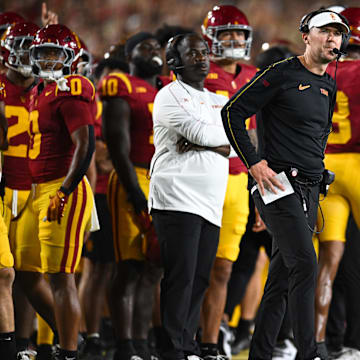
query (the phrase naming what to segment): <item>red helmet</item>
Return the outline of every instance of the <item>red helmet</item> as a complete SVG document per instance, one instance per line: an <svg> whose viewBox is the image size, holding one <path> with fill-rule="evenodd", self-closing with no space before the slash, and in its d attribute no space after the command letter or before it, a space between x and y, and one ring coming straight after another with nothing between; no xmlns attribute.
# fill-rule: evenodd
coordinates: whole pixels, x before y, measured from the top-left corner
<svg viewBox="0 0 360 360"><path fill-rule="evenodd" d="M345 10L341 12L341 15L345 16L349 23L350 27L351 34L350 36L349 45L359 45L360 47L360 8L358 7L350 7L345 9Z"/></svg>
<svg viewBox="0 0 360 360"><path fill-rule="evenodd" d="M203 23L202 28L203 37L207 42L213 56L219 58L242 59L249 60L252 41L252 27L250 26L246 17L237 7L229 5L223 5L219 6L215 6L211 11L209 11ZM224 46L222 41L218 39L219 32L224 31L225 30L240 30L245 32L245 48L241 47L235 46L234 41L231 39L231 47Z"/></svg>
<svg viewBox="0 0 360 360"><path fill-rule="evenodd" d="M25 20L23 17L13 12L2 12L4 13L0 13L0 33L1 33L6 30L9 26L19 22L24 22Z"/></svg>
<svg viewBox="0 0 360 360"><path fill-rule="evenodd" d="M34 38L35 34L40 28L36 24L29 22L20 22L8 27L1 40L1 45L0 58L3 64L27 77L31 75L32 71L29 58L29 48Z"/></svg>
<svg viewBox="0 0 360 360"><path fill-rule="evenodd" d="M37 76L47 79L58 79L62 77L76 72L77 64L79 60L81 46L80 41L77 35L64 25L56 24L48 25L37 32L30 49L30 59L32 66L33 73ZM42 63L46 65L47 69L43 69L41 65ZM59 63L62 67L58 68Z"/></svg>
<svg viewBox="0 0 360 360"><path fill-rule="evenodd" d="M80 56L79 54L80 59L77 65L77 70L87 77L92 74L93 66L93 58L86 45L83 40L79 37L81 47L80 52Z"/></svg>

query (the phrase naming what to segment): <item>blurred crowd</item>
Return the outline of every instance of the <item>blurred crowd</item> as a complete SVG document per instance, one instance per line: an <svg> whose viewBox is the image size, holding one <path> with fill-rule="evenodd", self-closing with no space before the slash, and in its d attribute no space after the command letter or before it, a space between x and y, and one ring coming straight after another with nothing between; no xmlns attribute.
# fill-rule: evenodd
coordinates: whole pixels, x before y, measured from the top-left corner
<svg viewBox="0 0 360 360"><path fill-rule="evenodd" d="M129 36L141 30L148 31L154 31L163 24L186 26L199 31L202 22L209 9L216 4L232 4L238 7L247 15L249 22L254 30L254 38L252 50L252 54L256 55L260 50L263 43L286 37L290 41L302 48L301 38L297 30L299 21L303 15L322 6L338 5L357 6L358 0L339 1L319 0L305 0L301 1L281 0L227 0L223 1L203 0L92 0L85 1L70 0L47 0L48 7L58 14L60 23L65 23L85 40L90 51L97 57L101 57L111 44L126 40ZM11 10L22 14L31 21L39 23L41 15L40 11L42 0L2 0L0 4L0 11Z"/></svg>

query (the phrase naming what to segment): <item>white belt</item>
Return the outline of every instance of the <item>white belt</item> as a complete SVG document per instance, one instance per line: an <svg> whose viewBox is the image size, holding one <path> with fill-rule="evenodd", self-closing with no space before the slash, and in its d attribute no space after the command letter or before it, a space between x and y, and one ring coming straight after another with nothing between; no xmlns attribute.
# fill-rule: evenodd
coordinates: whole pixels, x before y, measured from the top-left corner
<svg viewBox="0 0 360 360"><path fill-rule="evenodd" d="M12 215L15 217L17 217L18 213L18 190L13 190L12 201Z"/></svg>

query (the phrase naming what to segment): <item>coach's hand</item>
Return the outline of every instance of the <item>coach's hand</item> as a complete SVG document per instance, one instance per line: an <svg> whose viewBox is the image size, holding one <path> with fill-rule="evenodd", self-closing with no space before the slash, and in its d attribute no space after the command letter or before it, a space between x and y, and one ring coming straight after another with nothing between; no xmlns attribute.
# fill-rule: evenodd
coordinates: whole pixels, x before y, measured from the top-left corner
<svg viewBox="0 0 360 360"><path fill-rule="evenodd" d="M265 188L269 189L273 193L277 194L276 187L283 191L285 190L284 186L276 179L274 178L277 174L269 167L266 160L261 160L261 161L251 166L249 170L250 173L255 180L259 186L260 194L264 195Z"/></svg>
<svg viewBox="0 0 360 360"><path fill-rule="evenodd" d="M57 221L59 225L61 223L61 219L64 215L65 206L67 202L68 198L69 197L62 192L63 191L58 190L54 196L50 196L50 203L47 212L47 221Z"/></svg>

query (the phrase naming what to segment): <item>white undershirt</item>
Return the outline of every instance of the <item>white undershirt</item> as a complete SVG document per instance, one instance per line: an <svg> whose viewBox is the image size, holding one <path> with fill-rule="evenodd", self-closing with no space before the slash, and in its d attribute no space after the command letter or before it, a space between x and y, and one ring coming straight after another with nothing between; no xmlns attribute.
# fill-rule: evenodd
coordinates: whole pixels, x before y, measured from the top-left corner
<svg viewBox="0 0 360 360"><path fill-rule="evenodd" d="M228 176L228 159L211 151L192 151L182 154L176 153L176 143L183 136L191 142L199 145L213 147L229 144L223 127L220 113L221 109L228 99L223 96L207 91L209 90L200 91L180 81L176 80L159 91L155 98L153 112L155 154L151 162L151 175L149 201L149 209L184 211L201 216L210 222L220 227Z"/></svg>

